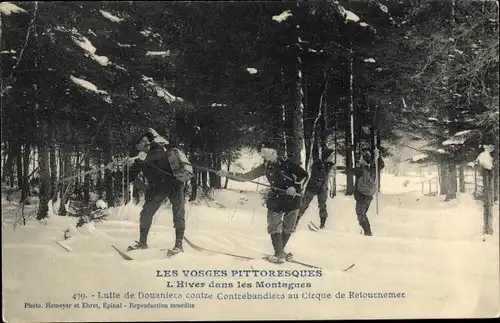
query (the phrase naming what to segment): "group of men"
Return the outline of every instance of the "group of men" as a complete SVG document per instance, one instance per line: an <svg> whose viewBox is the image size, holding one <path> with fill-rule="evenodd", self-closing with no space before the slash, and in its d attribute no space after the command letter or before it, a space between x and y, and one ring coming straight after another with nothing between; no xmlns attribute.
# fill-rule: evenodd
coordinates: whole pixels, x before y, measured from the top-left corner
<svg viewBox="0 0 500 323"><path fill-rule="evenodd" d="M313 162L310 176L306 170L281 155L282 147L272 142L264 142L260 148L260 154L264 161L260 166L246 173L230 173L224 170L216 172L219 176L238 181L250 181L262 176L266 177L271 187L266 197L267 217L267 229L275 252L268 260L274 263L282 263L293 258L293 254L285 252L286 245L312 200L317 196L320 219L320 228L324 228L328 217L327 206L329 177L332 170L337 171L333 161L333 150L327 149L323 150L321 157ZM163 202L168 198L172 206L175 235L175 243L173 248L169 250L169 256L183 251L183 242L185 227L185 210L184 183L173 176L173 170L167 154L168 150L173 147L152 128L136 141L132 157L141 152L147 156L143 159L131 158L127 161L129 168L129 181L133 182L141 171L148 183L143 207L140 216L139 239L135 245L128 247L129 251L148 248L147 239L153 217ZM378 187L374 160L369 152L364 152L360 157L357 168L353 170L356 177L354 197L356 201L356 213L359 224L367 237L372 235L370 224L366 214L375 193ZM375 156L378 160L380 170L385 166L380 156ZM114 170L116 164L110 163L107 168Z"/></svg>

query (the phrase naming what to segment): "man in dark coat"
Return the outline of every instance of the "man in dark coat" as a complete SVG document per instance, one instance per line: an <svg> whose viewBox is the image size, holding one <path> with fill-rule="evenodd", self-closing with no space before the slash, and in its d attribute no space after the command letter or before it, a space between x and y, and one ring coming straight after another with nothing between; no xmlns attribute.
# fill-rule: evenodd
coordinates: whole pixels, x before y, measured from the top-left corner
<svg viewBox="0 0 500 323"><path fill-rule="evenodd" d="M367 216L368 210L375 194L378 190L378 184L376 180L376 166L371 154L368 150L362 153L358 162L358 167L352 170L356 179L355 182L355 186L354 197L356 201L355 209L358 222L364 232L364 235L368 236L372 236L371 226ZM385 166L383 159L378 155L378 167L379 173Z"/></svg>
<svg viewBox="0 0 500 323"><path fill-rule="evenodd" d="M296 225L304 214L314 197L317 196L320 221L320 228L324 229L328 214L327 210L328 192L328 182L330 175L330 173L334 165L333 160L333 150L328 148L323 150L321 158L313 162L310 179L309 179L299 212Z"/></svg>
<svg viewBox="0 0 500 323"><path fill-rule="evenodd" d="M229 174L225 169L218 172L218 176L225 176L236 181L253 180L264 175L272 187L269 191L266 199L267 215L267 231L270 236L274 251L274 255L267 260L274 263L283 263L287 260L291 260L292 254L284 251L286 245L291 235L295 230L295 226L299 207L301 202L301 196L297 193L301 192L304 183L308 177L308 173L298 165L289 160L278 156L279 146L272 143L265 142L261 148L260 153L264 160L264 163L249 172L242 174Z"/></svg>
<svg viewBox="0 0 500 323"><path fill-rule="evenodd" d="M133 162L130 158L129 181L133 182L138 174L142 171L148 183L145 195L145 201L140 216L140 234L139 239L134 246L130 246L127 250L144 249L148 248L147 239L154 215L160 207L163 202L168 198L172 205L173 217L173 222L175 230L175 244L173 249L169 250L169 256L183 251L182 240L183 242L185 227L185 210L184 183L175 178L168 158L167 151L169 147L169 142L157 134L155 130L150 129L147 133L140 137L136 143L135 154L142 152L147 154L145 160L135 159Z"/></svg>

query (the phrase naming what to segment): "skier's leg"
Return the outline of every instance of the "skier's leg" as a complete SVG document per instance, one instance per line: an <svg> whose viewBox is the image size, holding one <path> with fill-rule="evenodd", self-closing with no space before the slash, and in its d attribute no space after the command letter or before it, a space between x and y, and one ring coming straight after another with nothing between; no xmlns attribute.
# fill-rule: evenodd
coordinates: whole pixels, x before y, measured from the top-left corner
<svg viewBox="0 0 500 323"><path fill-rule="evenodd" d="M371 203L373 199L373 197L369 196L366 198L365 205L365 209L364 216L365 214L366 224L365 235L370 236L372 236L371 226L368 218L367 213L369 209Z"/></svg>
<svg viewBox="0 0 500 323"><path fill-rule="evenodd" d="M367 199L368 197L356 192L355 191L354 196L356 200L356 209L355 207L358 222L360 226L361 226L363 230L365 235L371 235L371 231L369 222L367 216L366 218L367 203Z"/></svg>
<svg viewBox="0 0 500 323"><path fill-rule="evenodd" d="M267 216L267 231L271 238L271 240L274 250L274 256L270 260L273 262L281 263L285 261L285 258L283 248L283 239L282 235L283 227L283 216L282 212L272 211L268 209Z"/></svg>
<svg viewBox="0 0 500 323"><path fill-rule="evenodd" d="M175 187L169 197L169 199L172 205L173 218L173 222L176 236L175 241L175 245L173 251L179 251L179 252L183 250L182 246L182 242L184 237L185 225L185 207L184 186Z"/></svg>
<svg viewBox="0 0 500 323"><path fill-rule="evenodd" d="M292 211L285 213L283 220L283 229L282 233L283 241L283 247L285 247L292 233L295 232L295 224L297 221L298 214L299 210L292 210Z"/></svg>
<svg viewBox="0 0 500 323"><path fill-rule="evenodd" d="M328 217L327 205L328 197L328 189L322 189L318 195L318 202L320 221L320 228L324 228L326 221Z"/></svg>
<svg viewBox="0 0 500 323"><path fill-rule="evenodd" d="M148 235L152 222L154 216L157 211L166 197L166 192L154 192L150 191L146 193L146 200L140 213L140 230L139 247L143 247L147 248L147 239Z"/></svg>
<svg viewBox="0 0 500 323"><path fill-rule="evenodd" d="M295 230L298 216L299 210L293 210L285 214L283 220L283 229L282 233L283 249L284 250L288 241ZM286 259L288 260L292 259L293 255L291 253L287 253L283 251L285 254Z"/></svg>
<svg viewBox="0 0 500 323"><path fill-rule="evenodd" d="M315 195L315 193L310 191L311 190L306 190L306 191L302 199L300 209L299 207L298 213L296 219L295 227L297 227L298 223L299 222L301 217L302 217L309 206Z"/></svg>

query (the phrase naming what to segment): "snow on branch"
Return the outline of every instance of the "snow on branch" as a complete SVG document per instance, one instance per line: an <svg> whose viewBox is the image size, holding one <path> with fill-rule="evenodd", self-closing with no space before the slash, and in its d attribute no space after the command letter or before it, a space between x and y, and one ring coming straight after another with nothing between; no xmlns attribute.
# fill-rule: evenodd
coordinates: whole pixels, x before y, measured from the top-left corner
<svg viewBox="0 0 500 323"><path fill-rule="evenodd" d="M116 16L111 14L111 13L101 10L100 9L100 13L106 18L113 22L120 22L124 20L123 18L120 18Z"/></svg>
<svg viewBox="0 0 500 323"><path fill-rule="evenodd" d="M91 92L104 95L104 100L109 103L113 103L109 95L106 91L102 90L100 90L92 83L83 79L75 77L71 75L70 78L74 83L82 87Z"/></svg>
<svg viewBox="0 0 500 323"><path fill-rule="evenodd" d="M90 56L93 60L97 61L100 65L104 66L108 66L109 61L108 57L96 55L95 53L97 49L93 46L89 39L82 35L75 29L71 30L72 36L72 40Z"/></svg>
<svg viewBox="0 0 500 323"><path fill-rule="evenodd" d="M146 54L146 56L157 56L166 57L170 56L170 50L166 50L168 51L148 51Z"/></svg>
<svg viewBox="0 0 500 323"><path fill-rule="evenodd" d="M353 21L356 22L360 20L359 16L358 16L352 12L348 10L345 10L345 19L349 21Z"/></svg>
<svg viewBox="0 0 500 323"><path fill-rule="evenodd" d="M345 19L346 21L350 21L357 22L361 19L356 14L351 11L345 9L342 5L338 5L338 9L340 13Z"/></svg>
<svg viewBox="0 0 500 323"><path fill-rule="evenodd" d="M386 6L383 4L379 2L378 3L377 2L378 6L382 12L387 13L388 13L388 9L387 6Z"/></svg>
<svg viewBox="0 0 500 323"><path fill-rule="evenodd" d="M149 90L154 91L156 92L157 96L164 99L166 103L172 103L176 101L179 102L184 102L183 98L177 97L175 96L170 93L164 88L157 84L153 79L153 78L142 75L142 79L144 83L144 84Z"/></svg>
<svg viewBox="0 0 500 323"><path fill-rule="evenodd" d="M375 59L371 58L366 58L368 59L364 59L364 62L369 63L375 63L376 62Z"/></svg>
<svg viewBox="0 0 500 323"><path fill-rule="evenodd" d="M416 162L424 160L428 158L428 155L424 154L418 154L420 155L416 155L412 157L411 156L411 160L412 162Z"/></svg>
<svg viewBox="0 0 500 323"><path fill-rule="evenodd" d="M26 13L26 11L25 10L10 2L2 2L4 3L0 3L0 13L9 16L7 15L11 15L13 13Z"/></svg>
<svg viewBox="0 0 500 323"><path fill-rule="evenodd" d="M291 12L291 10L287 10L283 12L280 15L276 15L272 16L272 20L277 21L279 23L280 23L293 16Z"/></svg>
<svg viewBox="0 0 500 323"><path fill-rule="evenodd" d="M485 150L479 154L476 160L481 166L482 167L488 170L492 170L493 168L493 159L491 155L492 150L493 152L493 147L491 146L484 146Z"/></svg>
<svg viewBox="0 0 500 323"><path fill-rule="evenodd" d="M258 71L257 69L253 68L247 68L246 71L247 69L248 73L252 74L256 74Z"/></svg>
<svg viewBox="0 0 500 323"><path fill-rule="evenodd" d="M456 133L450 138L442 142L443 147L444 146L455 145L461 145L479 135L480 135L479 131L475 130L464 130L466 131L461 131Z"/></svg>

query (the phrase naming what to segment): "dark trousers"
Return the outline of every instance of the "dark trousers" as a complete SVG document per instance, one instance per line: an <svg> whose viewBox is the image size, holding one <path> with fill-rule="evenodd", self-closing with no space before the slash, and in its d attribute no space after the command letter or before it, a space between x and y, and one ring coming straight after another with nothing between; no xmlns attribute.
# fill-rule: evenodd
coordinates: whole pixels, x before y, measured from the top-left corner
<svg viewBox="0 0 500 323"><path fill-rule="evenodd" d="M328 194L328 189L323 189L318 192L307 190L304 195L301 206L299 210L298 218L302 217L305 212L316 195L318 202L319 214L320 218L328 218L327 206Z"/></svg>
<svg viewBox="0 0 500 323"><path fill-rule="evenodd" d="M146 238L152 223L153 217L163 202L168 198L172 205L173 217L173 223L176 230L185 230L185 209L184 190L181 188L176 188L171 190L147 191L146 194L145 203L140 214L140 225L141 239L144 235L144 239Z"/></svg>
<svg viewBox="0 0 500 323"><path fill-rule="evenodd" d="M371 229L369 221L367 216L367 212L373 199L373 197L364 195L356 191L355 190L354 196L356 203L355 212L356 210L357 219L359 224L363 229L365 234L371 234Z"/></svg>

